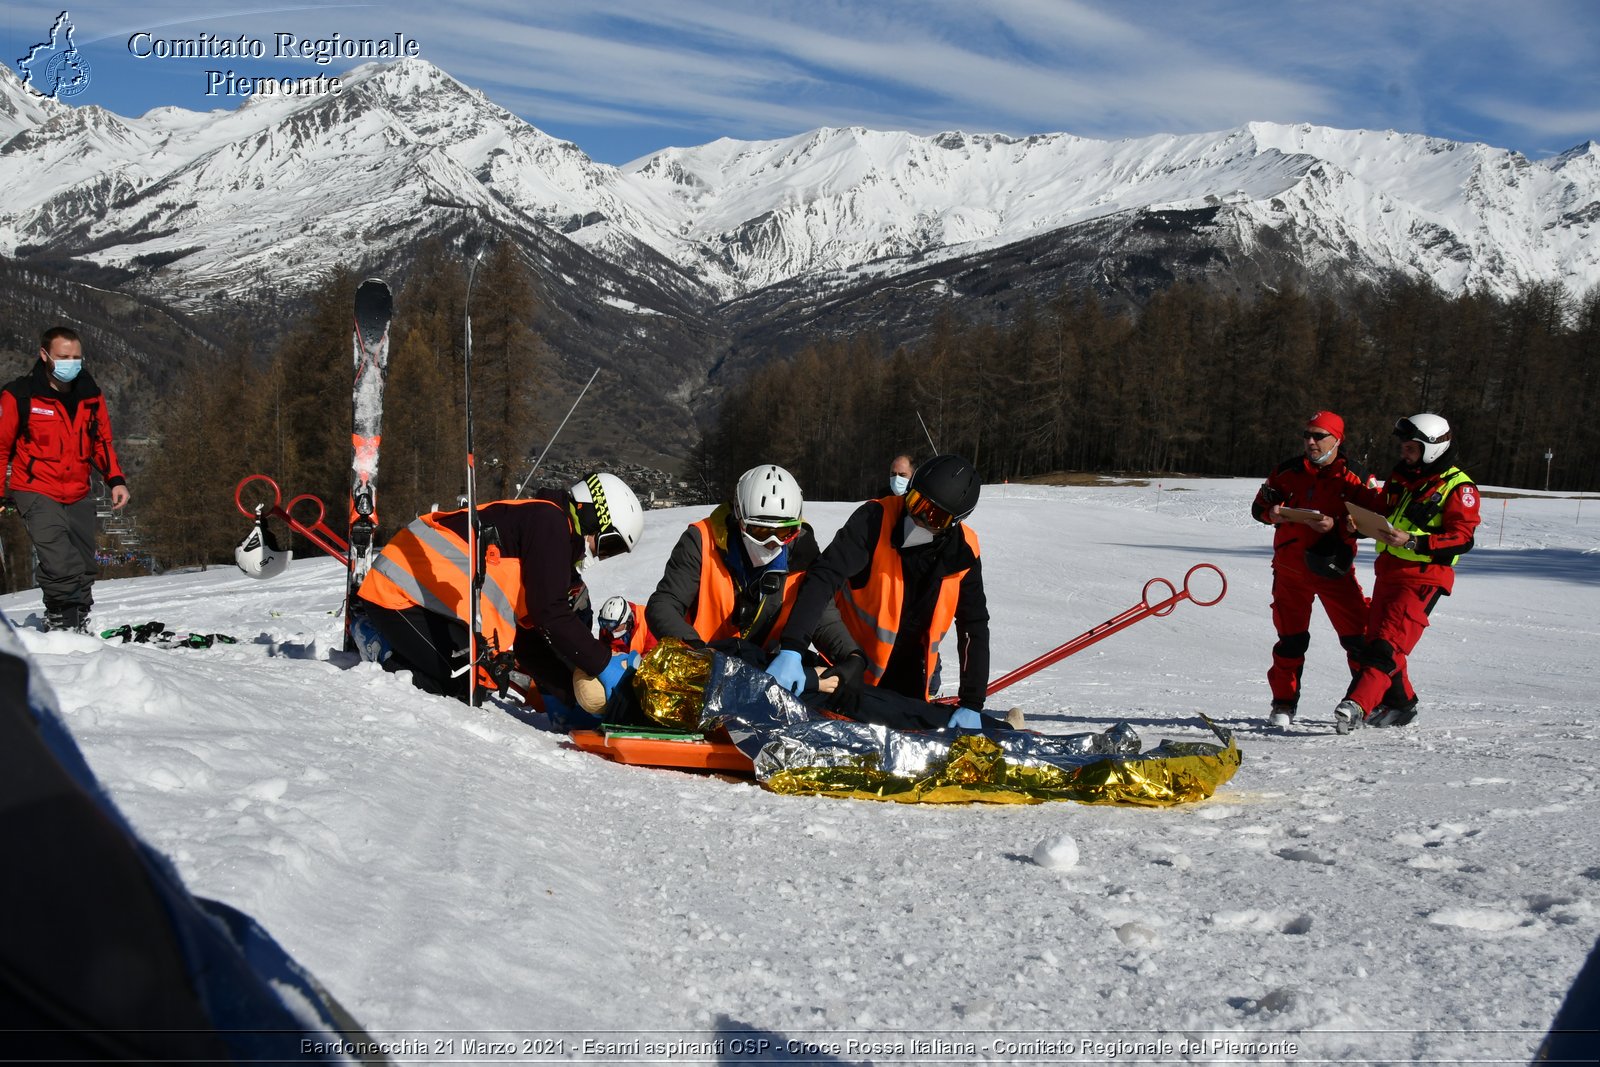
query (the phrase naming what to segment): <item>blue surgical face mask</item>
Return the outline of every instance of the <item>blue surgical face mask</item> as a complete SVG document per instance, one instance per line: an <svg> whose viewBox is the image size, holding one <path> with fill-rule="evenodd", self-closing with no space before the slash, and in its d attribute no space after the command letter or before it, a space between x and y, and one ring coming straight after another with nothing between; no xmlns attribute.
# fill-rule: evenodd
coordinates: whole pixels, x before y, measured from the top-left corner
<svg viewBox="0 0 1600 1067"><path fill-rule="evenodd" d="M889 481L889 486L893 494L900 497L906 493L909 485L909 477L900 475L891 475Z"/></svg>
<svg viewBox="0 0 1600 1067"><path fill-rule="evenodd" d="M58 359L53 361L52 373L57 380L64 383L69 383L77 377L82 367L82 359Z"/></svg>

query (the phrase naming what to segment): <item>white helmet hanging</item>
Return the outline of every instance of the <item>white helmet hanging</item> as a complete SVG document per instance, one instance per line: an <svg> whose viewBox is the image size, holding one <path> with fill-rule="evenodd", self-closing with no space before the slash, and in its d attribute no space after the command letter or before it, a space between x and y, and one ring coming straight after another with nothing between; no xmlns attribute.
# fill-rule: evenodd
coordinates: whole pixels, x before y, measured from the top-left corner
<svg viewBox="0 0 1600 1067"><path fill-rule="evenodd" d="M803 496L799 485L788 471L778 465L766 464L748 470L738 480L734 497L735 515L742 526L794 526L802 519Z"/></svg>
<svg viewBox="0 0 1600 1067"><path fill-rule="evenodd" d="M573 484L569 491L574 500L594 504L598 526L596 556L601 559L633 550L642 536L644 524L643 509L636 495L619 477L608 473L590 474L584 481Z"/></svg>
<svg viewBox="0 0 1600 1067"><path fill-rule="evenodd" d="M258 517L255 525L245 539L236 547L234 555L237 566L249 576L260 579L272 578L283 572L292 557L292 552L279 547L258 508Z"/></svg>
<svg viewBox="0 0 1600 1067"><path fill-rule="evenodd" d="M1433 413L1422 413L1396 421L1394 432L1396 437L1403 441L1415 441L1423 445L1422 460L1424 464L1432 463L1444 454L1451 446L1452 434L1449 424L1443 417Z"/></svg>

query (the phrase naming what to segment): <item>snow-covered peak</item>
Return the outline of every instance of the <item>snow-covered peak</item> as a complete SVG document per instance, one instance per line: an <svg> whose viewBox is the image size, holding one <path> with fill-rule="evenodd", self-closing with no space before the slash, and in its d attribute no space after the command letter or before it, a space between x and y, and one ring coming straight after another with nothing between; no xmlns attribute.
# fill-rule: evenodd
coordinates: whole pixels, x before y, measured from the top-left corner
<svg viewBox="0 0 1600 1067"><path fill-rule="evenodd" d="M41 125L70 108L56 100L30 92L10 68L0 63L0 145L4 144L18 133Z"/></svg>
<svg viewBox="0 0 1600 1067"><path fill-rule="evenodd" d="M1248 246L1263 228L1286 231L1301 256L1358 260L1357 270L1428 276L1449 291L1473 284L1504 292L1529 279L1559 279L1581 289L1600 281L1600 254L1590 238L1600 197L1600 148L1591 142L1537 165L1508 150L1413 134L1259 122L1220 131L1099 141L1061 132L1019 137L952 129L929 136L855 126L818 128L788 137L664 149L619 168L594 162L573 143L552 137L425 60L365 64L343 74L338 96L255 97L235 111L197 113L162 107L134 120L30 97L9 71L0 75L0 182L9 192L0 212L0 250L89 234L94 258L116 265L164 260L167 278L215 287L200 271L236 270L290 285L303 284L314 246L292 252L319 228L399 239L437 213L470 205L522 227L540 223L625 270L637 269L642 249L677 266L687 283L726 298L795 279L833 286L865 269L888 275L929 261L979 252L1113 216L1165 210L1221 210L1237 240ZM134 194L160 188L153 205Z"/></svg>

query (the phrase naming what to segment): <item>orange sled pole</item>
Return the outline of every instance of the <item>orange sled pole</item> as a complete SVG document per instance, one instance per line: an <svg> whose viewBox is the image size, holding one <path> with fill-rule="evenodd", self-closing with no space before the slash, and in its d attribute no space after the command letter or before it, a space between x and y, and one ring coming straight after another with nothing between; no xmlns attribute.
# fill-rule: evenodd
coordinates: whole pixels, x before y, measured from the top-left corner
<svg viewBox="0 0 1600 1067"><path fill-rule="evenodd" d="M1170 614L1180 602L1187 599L1202 607L1215 605L1225 596L1227 588L1226 577L1217 566L1207 563L1194 565L1185 575L1181 592L1164 578L1153 578L1144 585L1140 603L1073 638L1052 650L994 680L988 685L986 693L991 695L1145 618ZM1216 595L1208 599L1201 599L1192 592L1191 583L1197 573L1205 571L1214 572L1222 585ZM1153 588L1164 586L1169 594L1154 603L1151 598ZM956 704L956 697L940 698L937 703Z"/></svg>

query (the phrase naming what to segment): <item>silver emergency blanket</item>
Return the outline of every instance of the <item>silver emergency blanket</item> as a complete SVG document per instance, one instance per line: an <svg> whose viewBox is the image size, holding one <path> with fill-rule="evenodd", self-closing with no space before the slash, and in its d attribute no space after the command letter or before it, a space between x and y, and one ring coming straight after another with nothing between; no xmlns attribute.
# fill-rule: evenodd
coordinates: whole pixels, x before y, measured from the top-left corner
<svg viewBox="0 0 1600 1067"><path fill-rule="evenodd" d="M1097 732L1052 737L1022 730L982 734L943 730L912 732L826 716L780 687L770 675L733 657L669 642L652 652L640 674L671 681L674 724L709 732L721 727L753 762L757 779L772 791L910 802L958 802L1035 803L1046 800L1162 806L1207 798L1238 768L1241 758L1230 734L1206 720L1223 744L1169 741L1141 755L1142 741L1129 723L1119 723ZM689 690L702 686L698 722L684 724Z"/></svg>

